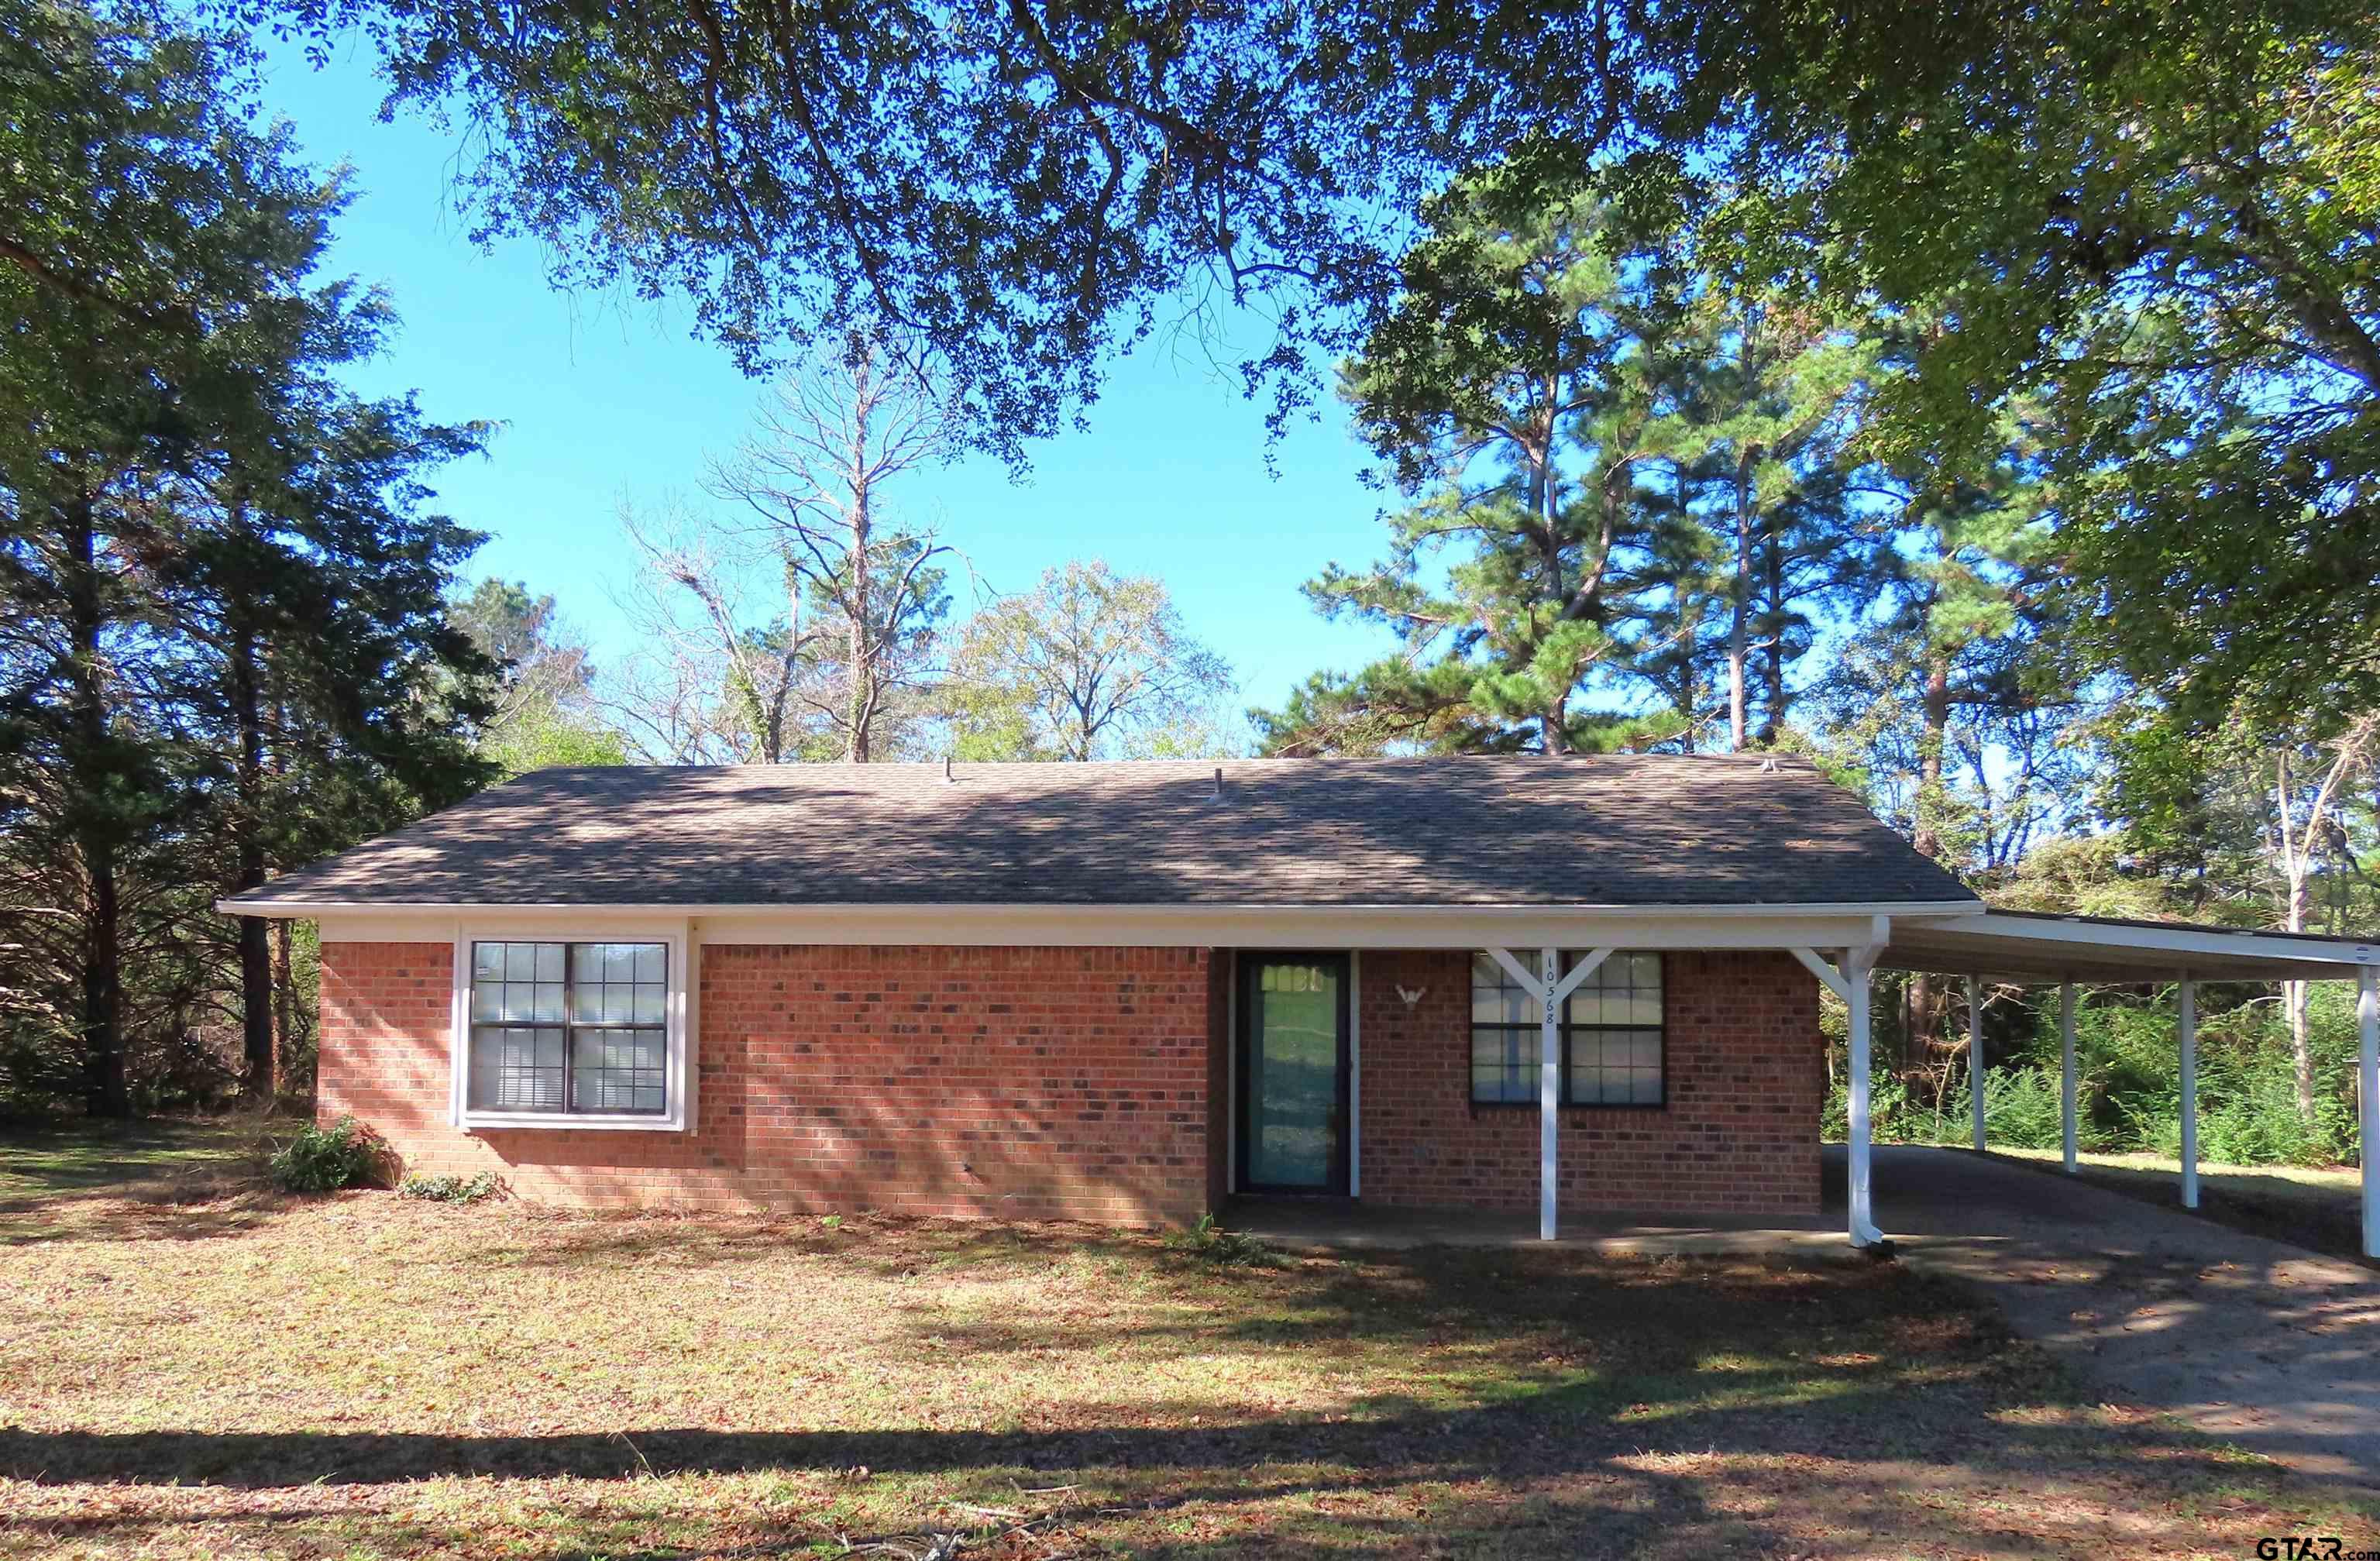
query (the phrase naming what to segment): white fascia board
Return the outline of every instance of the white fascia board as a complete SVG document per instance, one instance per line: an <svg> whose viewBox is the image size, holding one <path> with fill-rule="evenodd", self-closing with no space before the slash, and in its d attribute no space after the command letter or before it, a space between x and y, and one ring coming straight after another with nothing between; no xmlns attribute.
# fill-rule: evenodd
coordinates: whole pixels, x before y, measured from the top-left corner
<svg viewBox="0 0 2380 1561"><path fill-rule="evenodd" d="M1876 906L1565 907L1491 906L893 906L869 905L648 907L319 907L324 941L431 939L459 914L478 923L532 922L592 926L642 915L692 917L702 942L766 944L1415 949L1514 947L1702 949L1859 946L1870 940Z"/></svg>
<svg viewBox="0 0 2380 1561"><path fill-rule="evenodd" d="M737 915L930 914L935 915L1111 914L1196 916L1224 914L1253 916L1359 914L1371 916L1438 917L1452 914L1513 918L1585 915L1613 917L1782 917L1890 915L1896 919L1963 916L1976 914L1979 902L1970 900L1944 902L1684 904L1513 903L1510 904L1308 903L1263 904L974 902L819 902L776 905L744 902L697 903L488 902L321 901L244 904L230 898L213 903L218 914L283 919L309 919L333 915L405 914L717 917Z"/></svg>
<svg viewBox="0 0 2380 1561"><path fill-rule="evenodd" d="M2348 970L2380 963L2380 945L2192 926L2138 926L2084 922L2010 912L1971 912L1958 916L1932 917L1922 912L1895 915L1919 935L1937 933L1996 942L2005 955L1978 947L1978 957L1987 969L1995 958L2020 953L2014 945L2030 942L2070 947L2078 959L2087 962L2094 951L2173 955L2201 954L2218 958L2340 965Z"/></svg>

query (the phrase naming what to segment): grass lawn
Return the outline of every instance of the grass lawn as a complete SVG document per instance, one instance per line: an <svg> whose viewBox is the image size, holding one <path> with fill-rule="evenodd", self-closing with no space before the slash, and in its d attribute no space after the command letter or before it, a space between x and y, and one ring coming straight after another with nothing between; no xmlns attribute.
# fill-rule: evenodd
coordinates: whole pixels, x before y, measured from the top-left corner
<svg viewBox="0 0 2380 1561"><path fill-rule="evenodd" d="M239 1130L154 1128L118 1138L0 1139L0 1555L478 1556L1080 1555L1783 1556L2249 1555L2266 1534L2374 1535L2374 1514L2155 1418L2093 1403L1964 1292L1896 1266L1621 1261L1565 1251L1432 1251L1229 1265L1160 1239L1049 1226L561 1214L514 1203L446 1207L370 1192L287 1202L242 1185L254 1154Z"/></svg>
<svg viewBox="0 0 2380 1561"><path fill-rule="evenodd" d="M2231 1228L2359 1262L2362 1259L2360 1172L2354 1168L2322 1169L2274 1166L2240 1167L2201 1162L2199 1215ZM2180 1162L2152 1154L2079 1154L2077 1176L2091 1183L2178 1208ZM2012 1149L1993 1145L1991 1152L2056 1170L2063 1162L2059 1151Z"/></svg>

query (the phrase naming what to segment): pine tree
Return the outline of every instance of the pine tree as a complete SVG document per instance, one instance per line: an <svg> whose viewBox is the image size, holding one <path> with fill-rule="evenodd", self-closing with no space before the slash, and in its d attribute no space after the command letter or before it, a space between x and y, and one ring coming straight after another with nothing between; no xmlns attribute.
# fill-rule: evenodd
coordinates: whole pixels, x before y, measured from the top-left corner
<svg viewBox="0 0 2380 1561"><path fill-rule="evenodd" d="M1321 674L1295 692L1283 710L1256 717L1268 752L1373 752L1389 745L1560 754L1660 741L1682 729L1673 718L1583 710L1577 701L1588 680L1629 664L1644 651L1652 605L1634 581L1649 543L1648 504L1640 488L1661 452L1661 392L1673 340L1687 314L1682 278L1589 193L1551 196L1523 169L1505 166L1458 184L1428 210L1429 235L1408 258L1402 302L1342 373L1359 429L1412 503L1389 516L1389 557L1362 571L1331 566L1305 587L1317 609L1389 626L1401 651L1350 676Z"/></svg>
<svg viewBox="0 0 2380 1561"><path fill-rule="evenodd" d="M28 0L1 0L0 89L25 110L0 121L0 200L18 219L0 287L13 327L0 341L0 399L18 410L0 433L0 600L9 629L0 658L0 846L27 871L9 919L45 927L35 981L45 1012L68 1015L91 1112L120 1116L135 1105L127 1051L136 1025L153 1042L194 1023L225 942L236 944L248 1082L261 1087L272 1074L274 962L261 921L227 939L208 902L456 795L481 779L467 744L487 664L443 619L443 588L477 538L420 510L424 467L478 445L479 430L426 424L407 402L358 403L333 374L373 347L388 316L381 299L310 281L343 196L297 163L283 129L261 130L238 87L249 62L240 45L136 9L92 12ZM432 696L450 676L466 696Z"/></svg>

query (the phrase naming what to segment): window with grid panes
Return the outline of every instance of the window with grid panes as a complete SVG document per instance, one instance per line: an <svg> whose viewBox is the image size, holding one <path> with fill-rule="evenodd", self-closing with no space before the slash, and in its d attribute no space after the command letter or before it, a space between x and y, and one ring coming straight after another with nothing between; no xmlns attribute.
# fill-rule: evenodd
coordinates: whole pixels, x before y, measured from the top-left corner
<svg viewBox="0 0 2380 1561"><path fill-rule="evenodd" d="M1665 1099L1662 957L1658 953L1614 951L1568 998L1564 1017L1565 1071L1562 1098L1572 1105L1621 1106L1660 1106Z"/></svg>
<svg viewBox="0 0 2380 1561"><path fill-rule="evenodd" d="M1560 1101L1580 1106L1660 1106L1665 1104L1663 973L1661 954L1613 952L1572 991L1563 1010ZM1474 956L1471 1076L1471 1100L1477 1104L1535 1104L1539 1096L1539 1051L1543 1027L1538 1004L1491 955ZM1572 951L1562 955L1562 970L1572 969L1579 956Z"/></svg>
<svg viewBox="0 0 2380 1561"><path fill-rule="evenodd" d="M476 941L473 945L467 1104L474 1111L601 1116L662 1116L668 1112L668 945L658 942Z"/></svg>

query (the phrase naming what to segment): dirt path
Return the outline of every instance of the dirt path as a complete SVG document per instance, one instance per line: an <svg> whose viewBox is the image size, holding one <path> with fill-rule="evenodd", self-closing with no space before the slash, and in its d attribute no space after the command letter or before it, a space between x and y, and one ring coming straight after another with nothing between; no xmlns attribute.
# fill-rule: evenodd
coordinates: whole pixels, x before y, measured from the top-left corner
<svg viewBox="0 0 2380 1561"><path fill-rule="evenodd" d="M2112 1398L2169 1410L2202 1429L2316 1476L2380 1491L2380 1273L2043 1171L1957 1150L1886 1146L1876 1150L1876 1219L1909 1262L1975 1283L1998 1301L2018 1330L2040 1341ZM1840 1151L1832 1150L1828 1168L1839 1185Z"/></svg>

